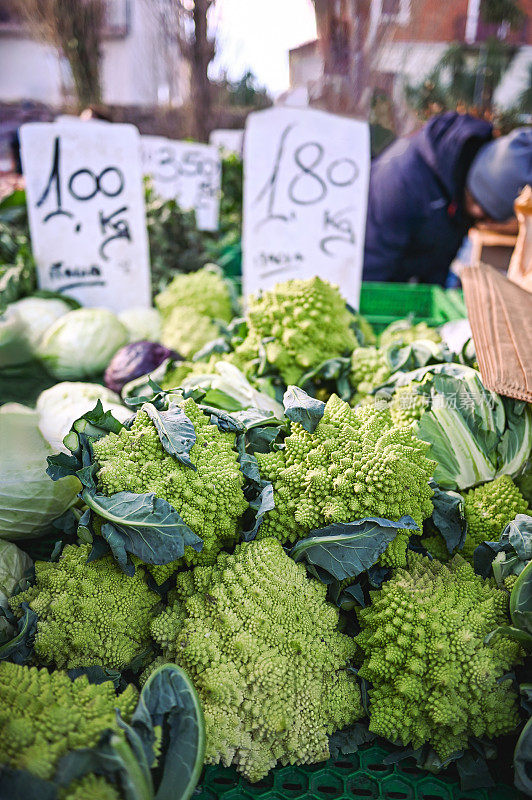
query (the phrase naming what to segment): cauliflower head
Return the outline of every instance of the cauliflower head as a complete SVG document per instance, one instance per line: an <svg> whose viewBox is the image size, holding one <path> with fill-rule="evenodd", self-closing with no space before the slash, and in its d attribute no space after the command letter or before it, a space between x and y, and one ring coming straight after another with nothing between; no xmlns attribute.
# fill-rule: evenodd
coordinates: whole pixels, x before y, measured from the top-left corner
<svg viewBox="0 0 532 800"><path fill-rule="evenodd" d="M119 670L125 668L136 656L150 645L150 624L160 597L149 589L139 569L131 578L124 574L110 555L87 564L91 545L66 545L58 562L35 562L35 585L10 599L10 605L15 612L20 611L20 604L25 601L39 617L35 642L35 656L38 662L68 669L93 665Z"/></svg>
<svg viewBox="0 0 532 800"><path fill-rule="evenodd" d="M517 698L510 679L503 679L504 674L522 659L519 645L501 636L486 646L484 637L499 624L507 624L508 594L475 574L472 567L457 555L447 566L414 553L408 553L408 569L401 569L377 591L371 593L372 605L357 612L362 630L355 638L365 657L359 675L373 683L370 692L370 730L390 740L417 748L428 741L442 761L467 745L469 736L492 738L510 732L519 722Z"/></svg>
<svg viewBox="0 0 532 800"><path fill-rule="evenodd" d="M190 398L179 404L195 428L196 441L189 453L190 459L196 469L185 466L164 450L154 425L146 412L138 412L130 430L123 428L118 435L111 433L93 444L94 455L99 465L98 479L103 494L110 495L120 491L130 491L134 493L152 493L166 501L178 511L184 521L204 542L200 553L187 546L183 558L171 564L149 569L161 583L179 564L211 563L222 548L235 543L237 538L237 521L248 505L243 493L244 478L238 462L238 455L234 447L235 435L221 431L209 421L195 402Z"/></svg>
<svg viewBox="0 0 532 800"><path fill-rule="evenodd" d="M228 322L232 319L233 313L231 296L226 282L221 274L207 264L206 266L194 272L176 275L166 288L155 297L155 305L165 319L177 307L187 307L199 315Z"/></svg>
<svg viewBox="0 0 532 800"><path fill-rule="evenodd" d="M120 736L124 735L117 722L115 708L127 722L137 705L138 692L131 684L117 697L112 682L91 685L85 675L72 681L65 672L58 670L50 673L45 669L23 666L4 661L0 665L0 762L14 769L25 770L45 780L52 778L59 760L69 751L97 745L103 732L110 729Z"/></svg>
<svg viewBox="0 0 532 800"><path fill-rule="evenodd" d="M220 326L209 317L199 313L192 307L179 305L170 312L163 322L161 341L165 346L176 351L185 358L190 358L204 346L220 336Z"/></svg>
<svg viewBox="0 0 532 800"><path fill-rule="evenodd" d="M367 347L356 347L353 351L351 357L351 363L350 382L356 392L355 399L359 400L372 393L372 391L385 382L392 373L386 359L384 352L373 346Z"/></svg>
<svg viewBox="0 0 532 800"><path fill-rule="evenodd" d="M278 370L286 384L296 384L307 371L328 359L350 352L358 343L352 327L353 317L337 287L317 277L305 280L292 280L278 284L274 288L259 295L248 298L249 305L247 315L248 335L235 351L233 362L242 369L245 361L249 361L258 356L260 347L264 347L267 362Z"/></svg>
<svg viewBox="0 0 532 800"><path fill-rule="evenodd" d="M505 526L514 519L515 515L527 512L528 504L510 476L504 475L464 493L464 507L467 524L467 534L461 555L472 563L474 551L478 545L485 541L498 540Z"/></svg>
<svg viewBox="0 0 532 800"><path fill-rule="evenodd" d="M258 533L258 537L274 536L284 542L292 542L304 536L311 530L337 522L348 522L370 516L377 516L395 521L405 515L410 515L421 529L423 520L432 514L432 490L428 483L436 464L425 456L430 445L417 439L410 428L394 426L388 410L371 404L354 410L333 394L325 406L324 414L313 433L308 433L297 423L291 423L291 435L285 439L285 449L266 454L256 454L262 476L274 484L275 508L267 513ZM395 566L404 565L409 533L400 531L381 557L381 564Z"/></svg>
<svg viewBox="0 0 532 800"><path fill-rule="evenodd" d="M177 663L189 673L200 696L206 722L206 762L232 764L250 781L258 781L279 761L283 764L307 764L329 758L328 735L358 719L362 714L359 689L355 677L345 668L355 651L354 640L338 631L339 611L325 600L326 586L306 575L305 568L289 558L277 540L268 539L239 545L232 556L221 552L215 565L179 573L177 577L177 601L153 621L152 636L162 648L164 657Z"/></svg>

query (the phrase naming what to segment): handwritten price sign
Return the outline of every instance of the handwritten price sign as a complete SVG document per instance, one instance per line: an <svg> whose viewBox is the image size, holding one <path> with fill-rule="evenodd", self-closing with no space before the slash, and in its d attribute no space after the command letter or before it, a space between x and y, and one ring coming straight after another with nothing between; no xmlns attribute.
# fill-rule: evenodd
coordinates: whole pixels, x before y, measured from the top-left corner
<svg viewBox="0 0 532 800"><path fill-rule="evenodd" d="M198 230L213 231L218 229L221 182L221 164L218 149L214 146L167 139L163 137L142 136L144 174L151 176L155 193L166 199L175 199L183 209L193 209L196 214Z"/></svg>
<svg viewBox="0 0 532 800"><path fill-rule="evenodd" d="M243 263L244 290L246 294L269 288L278 282L317 275L338 285L346 298L353 306L358 306L361 280L370 162L369 126L365 123L351 120L316 110L279 107L249 115L246 129L245 148Z"/></svg>
<svg viewBox="0 0 532 800"><path fill-rule="evenodd" d="M69 294L85 305L106 307L118 311L134 306L150 306L150 274L140 156L140 137L135 126L85 123L66 123L31 123L21 127L21 143L33 253L37 262L39 288Z"/></svg>

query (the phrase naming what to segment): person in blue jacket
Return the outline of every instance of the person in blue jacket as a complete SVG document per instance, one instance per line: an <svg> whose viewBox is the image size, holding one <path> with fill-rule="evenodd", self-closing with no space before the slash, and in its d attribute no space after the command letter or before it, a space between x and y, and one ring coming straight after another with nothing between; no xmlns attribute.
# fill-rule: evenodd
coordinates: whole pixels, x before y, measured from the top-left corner
<svg viewBox="0 0 532 800"><path fill-rule="evenodd" d="M370 177L363 274L363 279L369 281L416 281L444 285L451 265L469 228L476 222L502 221L512 217L514 201L523 186L532 182L532 128L518 128L507 136L494 139L491 125L484 120L449 111L432 119L414 135L396 140L372 164Z"/></svg>

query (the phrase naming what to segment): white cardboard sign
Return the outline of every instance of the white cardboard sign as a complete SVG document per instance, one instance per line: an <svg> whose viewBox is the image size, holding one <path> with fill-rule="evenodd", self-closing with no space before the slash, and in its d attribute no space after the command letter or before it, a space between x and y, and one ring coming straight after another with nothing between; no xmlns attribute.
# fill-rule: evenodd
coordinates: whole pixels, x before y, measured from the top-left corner
<svg viewBox="0 0 532 800"><path fill-rule="evenodd" d="M218 229L221 185L221 163L218 149L212 145L173 140L155 136L142 136L143 172L151 177L155 192L165 199L176 199L181 208L195 210L197 225L199 230L214 231Z"/></svg>
<svg viewBox="0 0 532 800"><path fill-rule="evenodd" d="M247 123L244 150L243 284L245 295L270 288L276 283L296 278L306 279L317 275L337 285L351 305L358 308L361 281L370 165L369 124L312 109L277 107L249 115Z"/></svg>
<svg viewBox="0 0 532 800"><path fill-rule="evenodd" d="M215 146L224 153L235 154L242 157L243 151L244 129L216 129L211 132L209 139L210 144Z"/></svg>
<svg viewBox="0 0 532 800"><path fill-rule="evenodd" d="M135 126L123 124L75 124L67 123L29 123L21 127L21 151L26 190L33 253L36 261L39 287L72 296L84 305L105 307L117 312L135 306L151 306L150 272L140 155L140 137Z"/></svg>

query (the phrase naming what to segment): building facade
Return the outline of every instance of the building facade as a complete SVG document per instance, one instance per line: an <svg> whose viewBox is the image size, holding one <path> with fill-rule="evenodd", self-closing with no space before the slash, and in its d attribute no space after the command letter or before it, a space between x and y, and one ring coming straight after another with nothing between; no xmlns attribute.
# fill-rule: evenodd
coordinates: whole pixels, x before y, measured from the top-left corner
<svg viewBox="0 0 532 800"><path fill-rule="evenodd" d="M291 87L304 86L311 87L328 75L349 74L349 59L344 53L360 53L363 46L374 60L371 67L377 86L397 100L404 91L405 84L418 84L433 70L452 43L460 43L473 54L490 39L496 39L508 46L509 64L494 94L493 102L502 109L514 107L522 91L529 85L532 62L532 0L518 0L524 15L523 23L516 31L507 24L498 25L482 22L481 0L417 0L371 0L365 4L352 0L315 0L318 33L319 39L289 51Z"/></svg>
<svg viewBox="0 0 532 800"><path fill-rule="evenodd" d="M105 104L150 106L159 104L178 105L185 99L188 89L188 72L175 41L169 38L168 31L163 23L165 0L107 0L107 16L102 45L102 99ZM15 14L11 0L0 0L0 102L35 101L57 106L72 100L72 84L68 63L54 48L35 40L28 28Z"/></svg>

